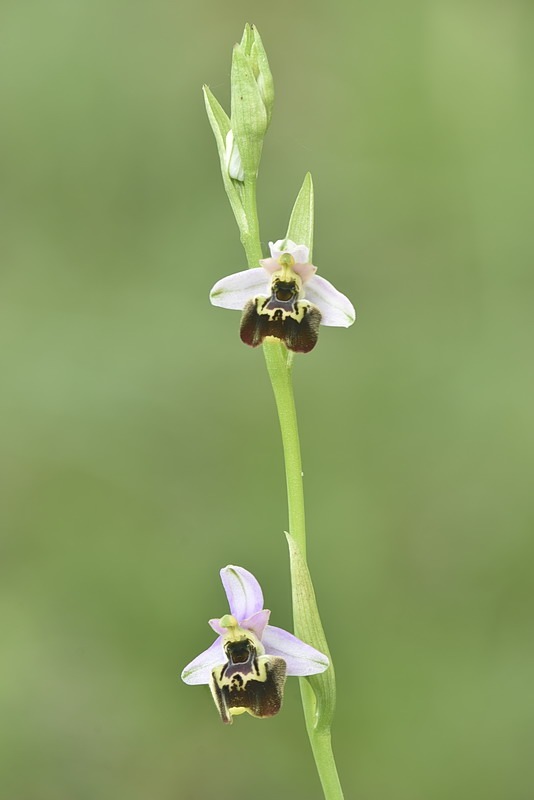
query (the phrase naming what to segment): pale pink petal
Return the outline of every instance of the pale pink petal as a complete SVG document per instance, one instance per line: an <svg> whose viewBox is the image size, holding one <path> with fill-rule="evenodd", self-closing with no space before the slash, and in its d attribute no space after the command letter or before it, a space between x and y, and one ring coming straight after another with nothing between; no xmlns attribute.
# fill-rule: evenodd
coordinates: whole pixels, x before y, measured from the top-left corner
<svg viewBox="0 0 534 800"><path fill-rule="evenodd" d="M297 244L291 240L282 240L284 239L269 243L272 258L279 259L280 255L284 253L290 253L294 258L296 262L306 264L309 260L309 248L303 244Z"/></svg>
<svg viewBox="0 0 534 800"><path fill-rule="evenodd" d="M261 259L259 262L266 272L270 275L277 271L281 269L281 266L278 260L273 258L266 259Z"/></svg>
<svg viewBox="0 0 534 800"><path fill-rule="evenodd" d="M292 249L286 250L294 257L296 264L304 264L308 263L309 259L309 248L304 245L294 245Z"/></svg>
<svg viewBox="0 0 534 800"><path fill-rule="evenodd" d="M209 624L211 627L218 635L223 636L226 634L228 629L224 627L220 624L220 620L215 618L209 620Z"/></svg>
<svg viewBox="0 0 534 800"><path fill-rule="evenodd" d="M259 267L232 274L221 279L212 288L210 294L210 300L213 305L229 309L242 310L248 301L258 295L268 295L270 283L268 275L263 267Z"/></svg>
<svg viewBox="0 0 534 800"><path fill-rule="evenodd" d="M256 578L246 569L233 565L229 565L220 571L221 578L228 600L231 613L237 620L239 624L256 614L263 609L263 596L261 588Z"/></svg>
<svg viewBox="0 0 534 800"><path fill-rule="evenodd" d="M208 648L187 665L182 672L181 677L186 684L192 685L207 684L210 682L212 670L218 665L226 663L227 659L222 646L222 641L220 637Z"/></svg>
<svg viewBox="0 0 534 800"><path fill-rule="evenodd" d="M293 267L293 271L300 276L304 284L316 273L317 269L313 264L309 263L296 263Z"/></svg>
<svg viewBox="0 0 534 800"><path fill-rule="evenodd" d="M328 657L309 645L306 644L292 634L280 628L268 625L264 632L262 640L267 655L281 656L285 661L287 666L287 675L304 676L320 673L326 670L329 665Z"/></svg>
<svg viewBox="0 0 534 800"><path fill-rule="evenodd" d="M243 628L253 631L261 641L264 630L268 623L271 611L263 608L262 610L248 618L243 620L241 624Z"/></svg>
<svg viewBox="0 0 534 800"><path fill-rule="evenodd" d="M356 313L352 304L348 298L340 292L328 281L317 275L313 275L306 283L304 289L305 298L317 306L321 312L321 324L328 326L348 327L354 323L356 317Z"/></svg>

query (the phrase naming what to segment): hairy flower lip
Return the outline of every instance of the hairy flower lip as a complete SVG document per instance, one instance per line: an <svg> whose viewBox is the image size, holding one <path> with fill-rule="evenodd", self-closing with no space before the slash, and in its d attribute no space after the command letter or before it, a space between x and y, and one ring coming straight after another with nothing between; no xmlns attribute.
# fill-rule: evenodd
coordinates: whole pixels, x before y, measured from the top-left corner
<svg viewBox="0 0 534 800"><path fill-rule="evenodd" d="M220 571L221 578L227 597L231 614L236 620L241 629L251 632L260 643L267 656L279 656L286 662L288 676L302 676L315 674L325 671L329 665L328 657L285 630L268 624L270 611L263 608L263 594L259 583L252 573L239 566L229 565ZM209 648L204 651L185 667L181 675L183 681L190 685L210 684L212 669L228 661L223 645L224 636L227 632L226 628L220 625L220 619L213 619L208 623L219 635Z"/></svg>
<svg viewBox="0 0 534 800"><path fill-rule="evenodd" d="M328 281L315 273L317 268L309 262L309 247L287 239L269 243L271 258L259 260L261 266L231 274L218 281L213 287L210 293L210 300L213 305L224 308L242 311L250 300L258 296L269 296L272 277L274 273L281 269L280 257L286 253L292 256L295 262L291 269L302 279L302 297L317 307L321 314L321 324L326 326L341 327L350 327L356 319L356 313L350 300L340 292Z"/></svg>

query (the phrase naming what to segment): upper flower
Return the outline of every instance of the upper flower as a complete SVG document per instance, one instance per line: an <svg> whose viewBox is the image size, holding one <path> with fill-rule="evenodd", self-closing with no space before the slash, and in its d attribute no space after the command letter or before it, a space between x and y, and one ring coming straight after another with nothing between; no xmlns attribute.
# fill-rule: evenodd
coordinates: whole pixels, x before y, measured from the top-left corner
<svg viewBox="0 0 534 800"><path fill-rule="evenodd" d="M223 721L230 724L233 715L247 711L254 716L273 716L280 708L286 675L305 676L322 672L329 667L328 657L283 629L269 625L270 611L263 608L263 594L257 579L244 568L230 565L221 570L220 574L231 612L218 619L212 619L208 622L218 636L211 646L186 666L180 676L186 684L209 684Z"/></svg>
<svg viewBox="0 0 534 800"><path fill-rule="evenodd" d="M316 274L317 268L309 262L309 247L287 239L269 243L271 257L260 261L261 266L229 275L217 282L210 292L211 304L225 308L242 310L241 339L252 346L260 345L268 335L282 340L289 349L299 352L308 352L316 345L319 325L349 327L355 320L355 311L350 301L329 282Z"/></svg>

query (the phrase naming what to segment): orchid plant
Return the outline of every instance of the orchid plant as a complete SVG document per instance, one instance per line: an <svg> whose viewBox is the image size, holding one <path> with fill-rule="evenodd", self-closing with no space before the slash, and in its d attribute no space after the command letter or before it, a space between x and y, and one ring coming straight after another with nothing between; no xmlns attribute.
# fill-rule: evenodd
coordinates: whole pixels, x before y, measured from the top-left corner
<svg viewBox="0 0 534 800"><path fill-rule="evenodd" d="M326 800L342 800L343 796L331 745L331 726L335 705L335 681L333 668L306 559L306 538L300 446L292 384L292 370L294 353L309 353L317 343L320 326L350 327L355 319L355 311L349 299L318 273L312 262L314 211L312 175L307 174L296 200L285 237L269 244L270 257L264 258L261 245L256 202L256 183L265 134L271 119L274 96L273 81L263 44L256 28L246 25L242 40L234 47L231 74L231 116L227 115L208 87L204 87L206 109L218 149L224 186L236 220L249 267L220 279L212 288L210 298L212 305L242 311L240 335L243 342L253 347L262 346L276 402L282 436L288 501L289 530L286 534L289 550L295 635L269 624L270 611L263 608L263 593L257 579L244 568L230 565L220 571L231 612L209 622L218 638L183 669L182 678L186 684L208 684L223 722L231 723L234 716L247 712L258 718L274 716L281 707L286 676L299 676L307 731Z"/></svg>

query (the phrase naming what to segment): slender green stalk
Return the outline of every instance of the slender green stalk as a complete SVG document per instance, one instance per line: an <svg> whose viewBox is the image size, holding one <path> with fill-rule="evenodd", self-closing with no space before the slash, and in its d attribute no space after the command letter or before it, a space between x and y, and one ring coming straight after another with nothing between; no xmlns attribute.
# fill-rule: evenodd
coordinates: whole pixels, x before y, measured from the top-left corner
<svg viewBox="0 0 534 800"><path fill-rule="evenodd" d="M307 678L300 678L301 695L308 734L324 795L326 800L343 800L344 796L339 779L331 742L330 729L323 731L316 731L313 726L313 718L310 710L315 704L314 694Z"/></svg>
<svg viewBox="0 0 534 800"><path fill-rule="evenodd" d="M291 368L287 366L287 349L278 339L264 342L264 354L269 375L274 392L281 430L285 464L289 520L289 531L299 547L304 559L306 555L305 513L300 447L297 418L293 392Z"/></svg>
<svg viewBox="0 0 534 800"><path fill-rule="evenodd" d="M265 342L263 347L267 366L276 401L281 430L284 454L288 500L290 534L296 543L304 560L306 551L305 515L300 446L292 383L291 368L287 366L283 344L275 340ZM343 800L343 794L338 775L331 744L330 724L319 724L317 709L317 699L308 678L300 678L301 695L307 730L314 757L326 800ZM297 607L294 602L294 619L296 636L300 634L300 624Z"/></svg>
<svg viewBox="0 0 534 800"><path fill-rule="evenodd" d="M257 267L262 256L256 198L256 179L247 178L243 185L243 203L247 225L246 230L240 229L242 244L247 256L248 265L250 268Z"/></svg>
<svg viewBox="0 0 534 800"><path fill-rule="evenodd" d="M265 340L263 347L265 359L275 398L281 431L286 475L290 535L295 544L311 585L306 563L306 537L303 480L299 435L292 381L291 360L284 345L276 339ZM324 794L325 800L344 800L332 749L330 729L331 713L323 718L318 702L321 698L307 678L300 678L300 687L307 732ZM256 267L262 255L256 204L256 182L248 179L244 186L243 204L247 221L247 230L241 229L241 240L247 256L249 267ZM311 641L309 636L303 638L324 652L329 652L316 607L308 610L311 617L315 617L316 639ZM291 564L295 634L299 635L302 623L297 597L298 590L295 579L296 571L292 557ZM332 693L335 693L332 664L330 668Z"/></svg>

